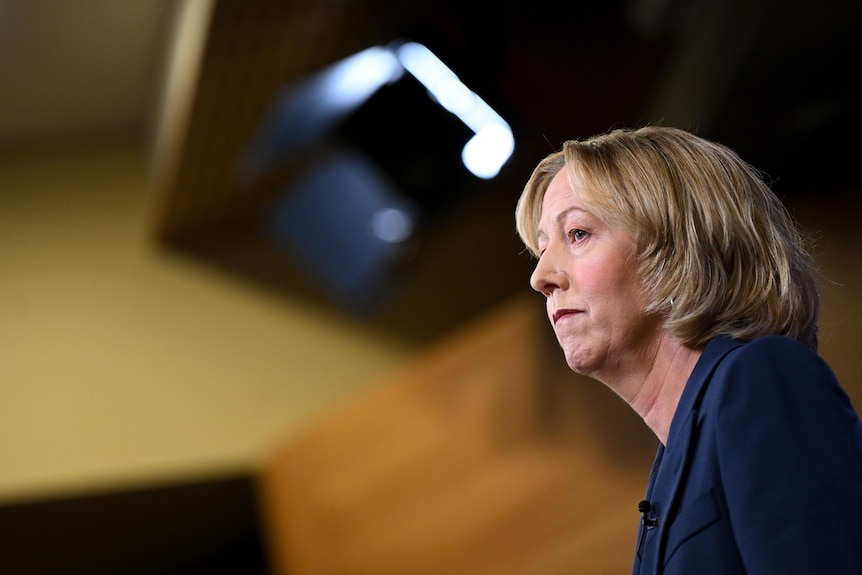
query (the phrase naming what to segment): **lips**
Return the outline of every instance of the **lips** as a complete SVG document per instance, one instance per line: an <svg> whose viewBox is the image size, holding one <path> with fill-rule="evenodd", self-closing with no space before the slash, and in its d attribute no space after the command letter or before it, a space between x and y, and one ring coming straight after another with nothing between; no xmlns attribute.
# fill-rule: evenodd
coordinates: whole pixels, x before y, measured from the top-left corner
<svg viewBox="0 0 862 575"><path fill-rule="evenodd" d="M558 321L565 317L579 313L578 310L570 309L559 309L554 312L552 318L554 324L558 323Z"/></svg>

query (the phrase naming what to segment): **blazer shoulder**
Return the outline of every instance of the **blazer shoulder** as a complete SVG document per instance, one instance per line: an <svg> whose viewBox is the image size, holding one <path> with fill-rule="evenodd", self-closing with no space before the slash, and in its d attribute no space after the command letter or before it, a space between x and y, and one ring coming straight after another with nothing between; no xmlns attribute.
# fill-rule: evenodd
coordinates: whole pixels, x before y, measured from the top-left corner
<svg viewBox="0 0 862 575"><path fill-rule="evenodd" d="M818 353L799 342L784 336L772 335L758 338L735 347L722 357L721 365L716 367L718 372L748 373L762 380L765 376L798 376L792 379L807 376L822 379L834 380L835 376L831 369Z"/></svg>
<svg viewBox="0 0 862 575"><path fill-rule="evenodd" d="M815 351L792 339L782 336L764 336L747 342L727 339L718 347L723 353L712 353L709 374L703 373L692 382L699 390L700 400L692 401L691 407L712 410L718 405L736 404L739 408L746 403L754 407L761 405L763 398L768 396L793 397L802 402L814 400L835 400L844 405L849 404L849 398L829 366ZM704 353L708 353L714 342L710 342Z"/></svg>

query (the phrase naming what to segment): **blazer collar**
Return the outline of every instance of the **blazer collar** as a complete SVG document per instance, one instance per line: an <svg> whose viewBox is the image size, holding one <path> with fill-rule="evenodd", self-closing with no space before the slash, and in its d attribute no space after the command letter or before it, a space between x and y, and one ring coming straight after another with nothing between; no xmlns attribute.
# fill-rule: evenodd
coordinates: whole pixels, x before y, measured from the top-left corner
<svg viewBox="0 0 862 575"><path fill-rule="evenodd" d="M674 506L691 451L689 447L693 438L697 420L697 411L704 392L718 364L730 351L744 344L744 342L726 337L720 336L711 340L706 346L688 380L675 412L668 437L667 446L660 445L651 473L646 495L658 520L657 533L653 536L663 539L666 531L665 518L669 510ZM652 571L648 569L644 572L656 573L660 572L660 553L652 553L650 559L654 562Z"/></svg>
<svg viewBox="0 0 862 575"><path fill-rule="evenodd" d="M687 443L690 439L690 434L687 438L684 430L689 429L688 424L697 410L704 392L718 364L732 350L745 344L745 342L723 336L719 336L709 341L689 377L678 404L671 425L668 436L668 451L679 451L674 447L674 443Z"/></svg>

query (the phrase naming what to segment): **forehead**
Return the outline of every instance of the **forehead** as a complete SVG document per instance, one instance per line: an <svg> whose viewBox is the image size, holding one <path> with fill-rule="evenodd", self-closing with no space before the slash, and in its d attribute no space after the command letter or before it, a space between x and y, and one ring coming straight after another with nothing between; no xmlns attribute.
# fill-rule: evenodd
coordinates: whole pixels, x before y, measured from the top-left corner
<svg viewBox="0 0 862 575"><path fill-rule="evenodd" d="M549 183L542 197L541 206L537 220L537 235L542 235L544 229L554 225L557 221L560 215L574 210L582 212L591 212L583 197L583 187L576 175L567 174L566 170L562 169L556 173Z"/></svg>
<svg viewBox="0 0 862 575"><path fill-rule="evenodd" d="M581 187L577 177L571 174L564 168L559 170L550 180L543 196L543 206L550 201L557 201L568 198L575 199L577 195L575 189Z"/></svg>

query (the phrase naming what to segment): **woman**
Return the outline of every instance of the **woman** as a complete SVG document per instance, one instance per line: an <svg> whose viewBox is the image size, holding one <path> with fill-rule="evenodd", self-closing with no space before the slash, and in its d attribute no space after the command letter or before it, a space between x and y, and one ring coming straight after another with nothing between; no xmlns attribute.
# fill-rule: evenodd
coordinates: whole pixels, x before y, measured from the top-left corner
<svg viewBox="0 0 862 575"><path fill-rule="evenodd" d="M792 219L758 173L729 149L675 128L648 127L637 130L618 130L583 141L571 141L539 163L523 192L516 210L517 232L538 261L530 285L546 297L548 316L571 369L599 380L630 404L661 441L649 480L635 551L633 573L697 574L862 573L862 424L828 366L816 355L819 300L814 273Z"/></svg>

